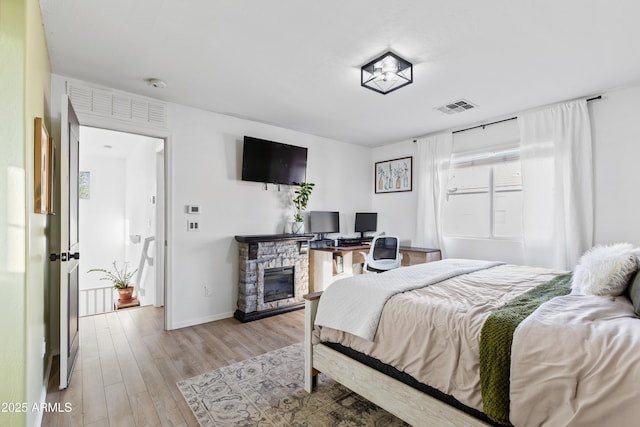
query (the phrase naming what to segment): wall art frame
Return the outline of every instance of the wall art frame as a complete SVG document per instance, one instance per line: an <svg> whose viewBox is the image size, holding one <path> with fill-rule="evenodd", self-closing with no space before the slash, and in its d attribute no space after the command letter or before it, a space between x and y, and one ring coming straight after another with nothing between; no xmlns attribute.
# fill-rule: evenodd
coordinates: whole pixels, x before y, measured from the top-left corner
<svg viewBox="0 0 640 427"><path fill-rule="evenodd" d="M34 144L34 212L40 214L53 214L53 184L54 162L54 154L53 139L50 138L43 119L39 117L35 117Z"/></svg>
<svg viewBox="0 0 640 427"><path fill-rule="evenodd" d="M412 182L413 168L412 164L413 156L406 157L376 162L374 168L374 190L376 194L385 193L405 192L412 191Z"/></svg>

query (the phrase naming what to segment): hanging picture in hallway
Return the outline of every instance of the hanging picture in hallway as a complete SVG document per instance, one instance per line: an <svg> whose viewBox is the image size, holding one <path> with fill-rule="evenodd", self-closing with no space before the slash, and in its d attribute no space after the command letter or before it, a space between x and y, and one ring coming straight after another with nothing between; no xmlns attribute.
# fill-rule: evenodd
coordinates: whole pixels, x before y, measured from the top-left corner
<svg viewBox="0 0 640 427"><path fill-rule="evenodd" d="M78 197L81 199L90 199L90 171L79 171L78 188Z"/></svg>

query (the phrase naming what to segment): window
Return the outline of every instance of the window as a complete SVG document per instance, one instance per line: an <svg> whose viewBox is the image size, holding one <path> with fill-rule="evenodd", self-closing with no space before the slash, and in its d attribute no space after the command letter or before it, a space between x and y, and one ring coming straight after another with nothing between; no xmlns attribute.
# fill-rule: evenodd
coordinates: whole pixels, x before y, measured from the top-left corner
<svg viewBox="0 0 640 427"><path fill-rule="evenodd" d="M522 190L521 167L518 148L508 147L489 151L466 153L457 153L453 155L449 172L446 200L443 213L443 235L448 236L486 238L520 238L522 233Z"/></svg>

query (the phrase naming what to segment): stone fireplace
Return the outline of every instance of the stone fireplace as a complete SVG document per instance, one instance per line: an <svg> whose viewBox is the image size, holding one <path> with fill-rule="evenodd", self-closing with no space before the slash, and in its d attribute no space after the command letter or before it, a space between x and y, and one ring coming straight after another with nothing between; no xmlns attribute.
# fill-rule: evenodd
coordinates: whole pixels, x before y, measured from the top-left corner
<svg viewBox="0 0 640 427"><path fill-rule="evenodd" d="M302 308L304 307L303 295L309 292L309 242L313 237L312 233L299 235L287 234L284 235L234 236L239 244L238 308L234 314L236 318L244 322L258 319Z"/></svg>

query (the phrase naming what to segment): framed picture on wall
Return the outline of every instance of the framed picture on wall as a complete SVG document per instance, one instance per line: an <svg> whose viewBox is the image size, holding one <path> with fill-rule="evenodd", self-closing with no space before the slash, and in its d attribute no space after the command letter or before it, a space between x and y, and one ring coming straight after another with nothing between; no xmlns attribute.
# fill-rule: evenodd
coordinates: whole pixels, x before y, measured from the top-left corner
<svg viewBox="0 0 640 427"><path fill-rule="evenodd" d="M34 213L47 214L52 213L52 192L53 166L52 139L50 139L46 127L42 118L36 117L35 122L34 169Z"/></svg>
<svg viewBox="0 0 640 427"><path fill-rule="evenodd" d="M78 179L78 199L90 199L90 171L80 171Z"/></svg>
<svg viewBox="0 0 640 427"><path fill-rule="evenodd" d="M401 158L377 162L375 163L374 172L374 187L375 193L387 193L412 191L412 156Z"/></svg>

